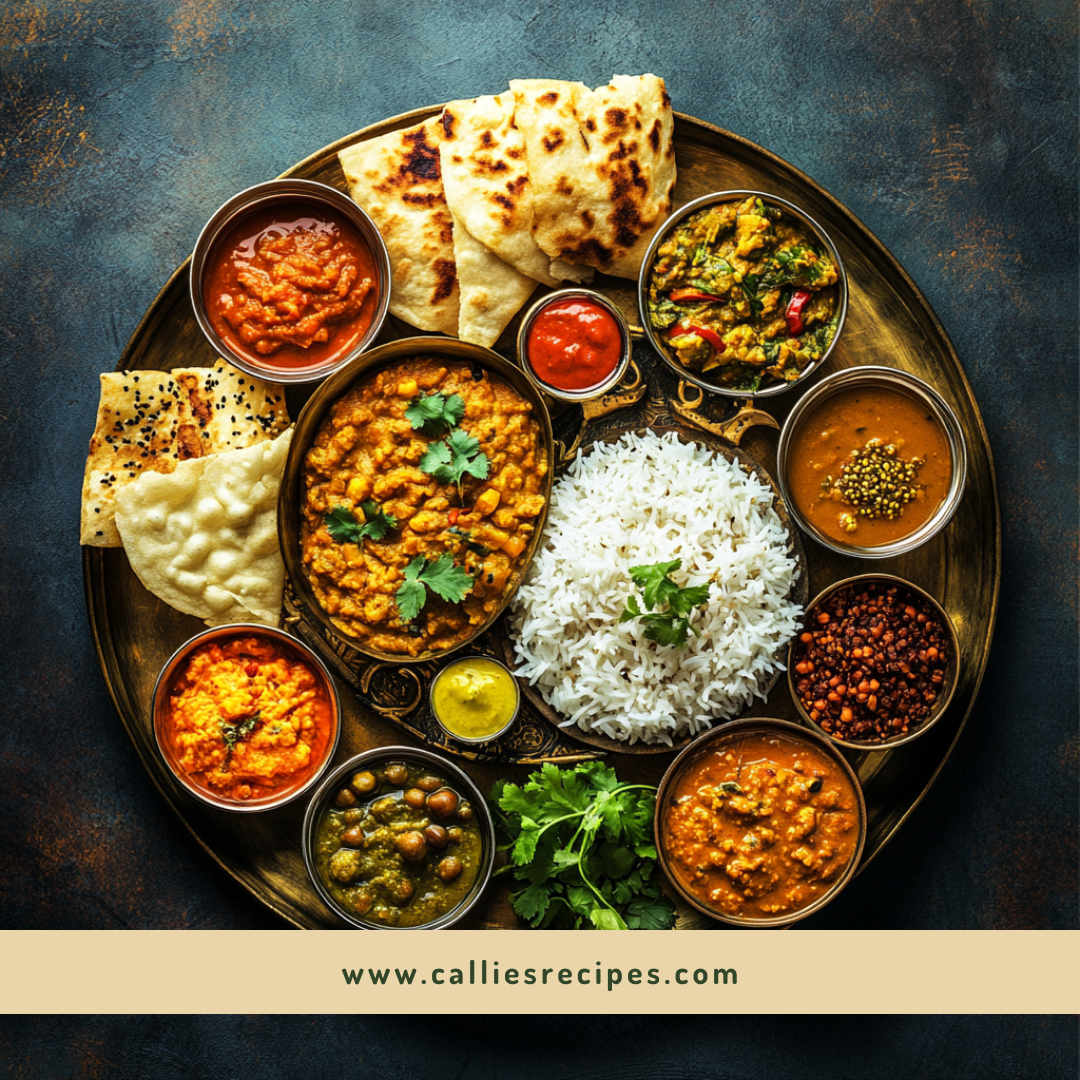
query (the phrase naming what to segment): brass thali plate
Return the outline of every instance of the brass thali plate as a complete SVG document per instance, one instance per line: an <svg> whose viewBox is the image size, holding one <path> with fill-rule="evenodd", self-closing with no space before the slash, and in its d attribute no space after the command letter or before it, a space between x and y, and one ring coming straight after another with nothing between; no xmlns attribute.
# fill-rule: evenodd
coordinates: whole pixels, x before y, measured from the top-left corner
<svg viewBox="0 0 1080 1080"><path fill-rule="evenodd" d="M878 239L840 203L792 166L755 144L696 119L676 113L677 207L707 192L740 188L768 191L800 205L829 232L847 267L850 295L846 327L826 365L809 379L810 384L841 368L873 363L902 368L931 383L956 411L968 444L968 488L954 519L943 532L915 552L871 566L805 540L807 573L801 586L814 596L831 582L873 569L906 578L934 595L953 619L959 638L962 668L949 710L927 735L896 751L847 754L864 786L868 817L863 867L873 859L921 800L950 754L970 714L985 669L995 622L1000 581L1000 517L989 441L970 385L943 328L913 282ZM261 902L298 928L344 928L309 884L300 848L303 804L255 815L235 815L200 804L176 785L155 751L149 704L156 676L170 654L204 624L167 606L143 589L121 548L82 550L90 627L107 686L140 760L162 797L205 851ZM804 388L756 403L756 415L736 415L730 403L687 389L647 347L638 344L634 359L643 377L636 388L604 403L552 409L555 434L566 449L627 428L651 424L725 435L774 476L777 431ZM330 664L339 681L344 725L335 763L375 746L425 742L444 752L449 749L424 720L425 676L422 666ZM196 324L188 293L186 261L151 305L117 365L118 370L210 365L216 358ZM524 777L527 762L579 760L601 752L560 733L529 703L522 736L496 754L463 763L484 791L502 776ZM433 106L388 119L330 145L283 174L346 188L335 154L347 145L420 122L439 111ZM508 928L520 925L509 906L506 887L492 886L462 927ZM623 779L656 784L670 760L666 754L616 754L609 757ZM745 713L799 720L785 680L779 680L768 697ZM598 275L595 285L637 322L635 282ZM502 657L504 631L499 623L478 642L477 649ZM681 905L679 930L720 926ZM415 329L389 318L379 342L416 335ZM512 360L518 320L514 318L494 350ZM289 414L295 419L311 390L300 386L288 390ZM307 637L295 598L286 597L290 627Z"/></svg>

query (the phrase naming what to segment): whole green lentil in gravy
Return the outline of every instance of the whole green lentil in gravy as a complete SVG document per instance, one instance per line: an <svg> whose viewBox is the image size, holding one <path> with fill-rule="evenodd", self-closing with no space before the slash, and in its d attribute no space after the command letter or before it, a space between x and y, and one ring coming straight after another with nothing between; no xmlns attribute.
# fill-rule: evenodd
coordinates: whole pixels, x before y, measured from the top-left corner
<svg viewBox="0 0 1080 1080"><path fill-rule="evenodd" d="M838 308L838 269L821 240L783 209L751 196L740 202L719 203L696 212L678 224L659 248L650 272L648 306L650 325L680 364L732 389L756 390L762 386L796 380L806 367L822 357L835 337Z"/></svg>
<svg viewBox="0 0 1080 1080"><path fill-rule="evenodd" d="M377 926L406 928L427 925L453 910L468 896L478 876L483 854L481 831L474 808L455 786L424 765L393 761L358 770L337 793L316 828L314 850L316 873L333 898L343 909Z"/></svg>
<svg viewBox="0 0 1080 1080"><path fill-rule="evenodd" d="M907 460L900 458L896 444L884 445L880 439L870 439L863 448L853 450L848 461L841 467L839 479L835 481L829 475L821 485L826 491L834 487L840 492L843 504L857 508L858 516L894 520L903 514L906 505L919 496L920 488L915 481L923 460L917 457ZM847 531L854 532L857 524L853 518Z"/></svg>

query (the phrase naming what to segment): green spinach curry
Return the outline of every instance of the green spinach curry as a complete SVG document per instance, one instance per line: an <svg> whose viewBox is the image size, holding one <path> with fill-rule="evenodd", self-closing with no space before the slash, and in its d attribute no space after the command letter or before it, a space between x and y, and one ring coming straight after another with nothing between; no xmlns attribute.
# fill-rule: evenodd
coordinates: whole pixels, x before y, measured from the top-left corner
<svg viewBox="0 0 1080 1080"><path fill-rule="evenodd" d="M835 336L838 307L838 268L822 242L791 214L752 195L743 201L717 204L696 212L680 223L658 249L650 277L648 307L651 326L677 363L731 389L753 392L763 386L796 380L805 368L822 357Z"/></svg>

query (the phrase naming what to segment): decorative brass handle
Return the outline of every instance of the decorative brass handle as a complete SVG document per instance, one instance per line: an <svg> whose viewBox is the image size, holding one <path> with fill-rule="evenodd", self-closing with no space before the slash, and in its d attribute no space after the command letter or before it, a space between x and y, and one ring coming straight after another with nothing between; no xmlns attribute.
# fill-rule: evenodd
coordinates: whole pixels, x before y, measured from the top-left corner
<svg viewBox="0 0 1080 1080"><path fill-rule="evenodd" d="M579 428L572 445L566 447L559 441L559 462L563 466L570 461L581 445L582 437L588 422L597 420L618 410L637 404L647 393L648 385L635 361L631 358L624 378L612 391L594 399L582 402L584 421Z"/></svg>
<svg viewBox="0 0 1080 1080"><path fill-rule="evenodd" d="M753 408L753 399L743 399L736 414L729 419L719 422L711 421L698 411L704 402L705 394L702 388L681 379L678 388L678 400L672 402L672 407L679 415L699 427L737 445L747 430L752 426L761 425L779 429L779 424L769 413Z"/></svg>

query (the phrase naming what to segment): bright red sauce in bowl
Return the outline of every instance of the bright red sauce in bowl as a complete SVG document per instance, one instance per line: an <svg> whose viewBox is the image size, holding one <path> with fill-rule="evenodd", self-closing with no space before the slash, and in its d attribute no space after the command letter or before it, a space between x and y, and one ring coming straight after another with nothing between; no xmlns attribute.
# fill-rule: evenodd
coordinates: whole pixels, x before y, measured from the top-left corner
<svg viewBox="0 0 1080 1080"><path fill-rule="evenodd" d="M616 370L622 357L624 344L621 330L613 315L597 302L580 298L567 298L553 301L538 313L529 329L527 344L527 362L541 382L563 391L582 391L604 384Z"/></svg>

